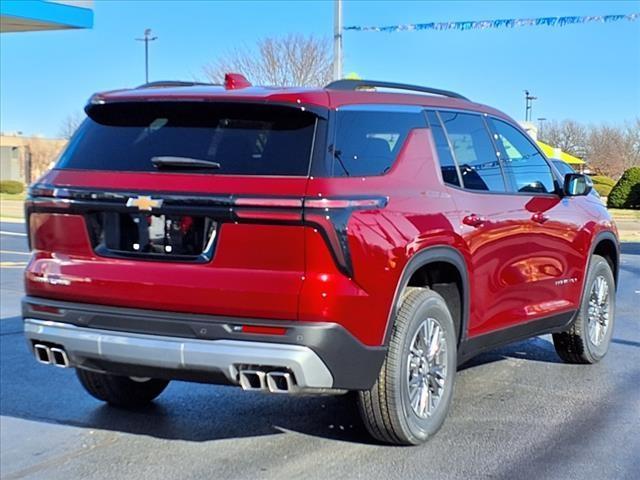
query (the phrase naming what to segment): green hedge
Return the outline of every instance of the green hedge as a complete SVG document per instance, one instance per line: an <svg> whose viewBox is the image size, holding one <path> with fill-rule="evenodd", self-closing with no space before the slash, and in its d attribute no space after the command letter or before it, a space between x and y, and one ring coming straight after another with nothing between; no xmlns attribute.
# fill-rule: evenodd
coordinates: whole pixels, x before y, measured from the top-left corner
<svg viewBox="0 0 640 480"><path fill-rule="evenodd" d="M0 193L15 194L21 194L24 190L24 184L21 182L13 180L2 180L0 183Z"/></svg>
<svg viewBox="0 0 640 480"><path fill-rule="evenodd" d="M595 175L591 177L591 178L594 184L600 184L607 185L611 187L612 187L616 184L616 180L610 177L603 175Z"/></svg>
<svg viewBox="0 0 640 480"><path fill-rule="evenodd" d="M608 199L607 206L611 208L623 208L640 209L640 167L632 167L625 171L623 175L610 192Z"/></svg>

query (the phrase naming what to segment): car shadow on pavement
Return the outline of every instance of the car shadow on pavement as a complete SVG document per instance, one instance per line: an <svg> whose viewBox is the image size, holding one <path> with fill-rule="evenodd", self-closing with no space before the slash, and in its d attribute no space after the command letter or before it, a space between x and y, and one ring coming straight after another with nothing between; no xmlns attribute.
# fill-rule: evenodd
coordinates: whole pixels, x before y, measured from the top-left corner
<svg viewBox="0 0 640 480"><path fill-rule="evenodd" d="M368 444L377 444L368 435L359 417L354 393L338 396L283 396L244 392L237 388L180 382L172 382L164 393L150 406L133 411L110 407L92 398L83 390L71 369L61 369L38 364L32 357L22 335L20 317L2 320L0 371L2 379L0 415L29 420L142 435L165 439L176 439L198 442L224 439L272 435L290 431L321 438ZM542 338L535 338L482 354L460 368L465 369L510 358L549 362L559 362L550 342Z"/></svg>
<svg viewBox="0 0 640 480"><path fill-rule="evenodd" d="M511 344L485 352L473 358L461 365L458 369L460 371L510 358L550 363L562 363L556 352L552 342L546 337L536 337Z"/></svg>
<svg viewBox="0 0 640 480"><path fill-rule="evenodd" d="M306 435L351 442L374 444L360 420L353 394L337 396L285 396L245 392L238 388L173 381L151 406L132 411L114 408L95 400L83 390L72 369L62 369L36 363L30 352L22 334L20 317L1 319L0 344L0 375L2 382L0 393L0 415L34 421L142 435L165 439L175 439L198 442L225 439L271 435L292 431Z"/></svg>

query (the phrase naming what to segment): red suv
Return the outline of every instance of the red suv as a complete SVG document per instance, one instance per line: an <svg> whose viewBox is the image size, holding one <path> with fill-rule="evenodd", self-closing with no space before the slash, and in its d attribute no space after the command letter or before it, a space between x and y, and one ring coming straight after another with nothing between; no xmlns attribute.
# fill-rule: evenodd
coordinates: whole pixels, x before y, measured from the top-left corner
<svg viewBox="0 0 640 480"><path fill-rule="evenodd" d="M240 75L229 74L223 87L167 82L94 95L86 107L87 117L53 169L31 187L26 209L32 258L25 273L24 329L38 362L76 369L79 380L91 395L116 406L133 407L152 401L174 379L238 385L246 390L276 393L341 393L357 390L363 421L374 438L390 443L419 444L440 428L451 403L457 366L479 352L523 338L551 332L558 355L570 363L597 363L606 353L612 336L619 251L616 228L603 205L590 194L591 180L580 174L561 175L515 121L501 112L448 91L383 82L342 79L322 89L254 88Z"/></svg>

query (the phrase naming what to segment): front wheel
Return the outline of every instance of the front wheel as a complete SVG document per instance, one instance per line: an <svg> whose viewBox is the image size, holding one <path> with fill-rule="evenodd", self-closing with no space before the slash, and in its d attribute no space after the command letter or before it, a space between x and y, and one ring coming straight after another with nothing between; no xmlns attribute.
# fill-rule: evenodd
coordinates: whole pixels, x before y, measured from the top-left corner
<svg viewBox="0 0 640 480"><path fill-rule="evenodd" d="M423 288L409 288L395 320L387 355L376 382L371 390L359 392L359 406L362 418L369 433L378 440L391 444L414 445L422 443L437 432L444 422L451 403L457 366L457 340L453 320L444 300L437 292Z"/></svg>
<svg viewBox="0 0 640 480"><path fill-rule="evenodd" d="M613 331L615 307L615 283L612 270L608 262L602 256L594 255L591 260L587 276L583 297L576 319L567 331L553 334L553 342L558 355L566 362L571 363L592 364L601 360L607 354Z"/></svg>

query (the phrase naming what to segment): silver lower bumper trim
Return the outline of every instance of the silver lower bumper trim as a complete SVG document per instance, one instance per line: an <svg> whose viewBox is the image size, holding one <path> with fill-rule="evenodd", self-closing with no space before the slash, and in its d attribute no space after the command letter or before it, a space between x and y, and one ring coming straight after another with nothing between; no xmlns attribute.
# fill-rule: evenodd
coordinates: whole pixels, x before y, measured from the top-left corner
<svg viewBox="0 0 640 480"><path fill-rule="evenodd" d="M238 365L256 365L287 369L293 372L298 386L302 388L332 388L333 378L327 367L317 354L308 347L295 345L235 340L204 340L131 333L80 327L70 324L32 319L24 319L25 336L31 341L48 342L64 346L71 366L82 364L82 359L101 359L118 363L161 368L200 371L222 371L231 382L238 383Z"/></svg>

